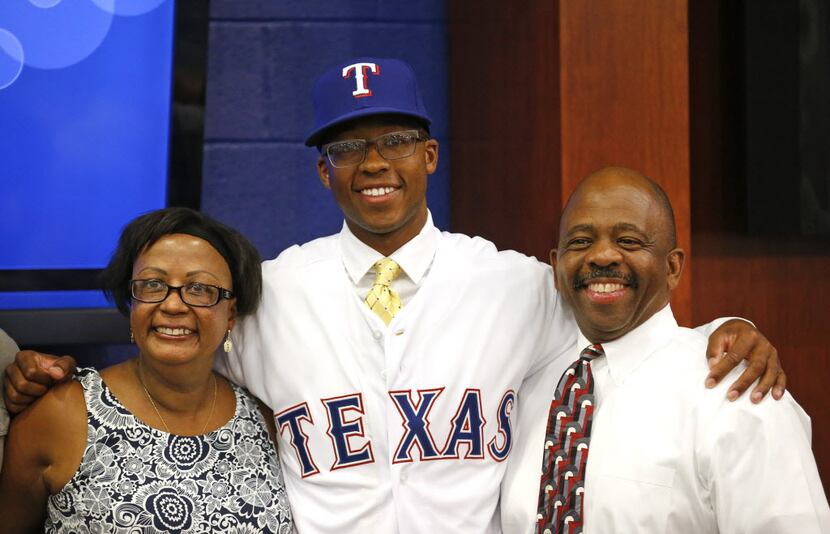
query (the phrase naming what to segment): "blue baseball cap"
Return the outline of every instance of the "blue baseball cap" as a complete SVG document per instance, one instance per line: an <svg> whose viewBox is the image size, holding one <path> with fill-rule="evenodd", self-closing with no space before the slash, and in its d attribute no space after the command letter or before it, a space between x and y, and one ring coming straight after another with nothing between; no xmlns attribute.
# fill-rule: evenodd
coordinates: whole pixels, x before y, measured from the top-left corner
<svg viewBox="0 0 830 534"><path fill-rule="evenodd" d="M357 58L343 63L325 72L316 82L311 92L315 115L315 125L305 142L306 146L316 146L326 130L336 125L361 117L382 114L398 114L417 118L429 125L431 120L423 103L414 72L411 66L401 60L376 58Z"/></svg>

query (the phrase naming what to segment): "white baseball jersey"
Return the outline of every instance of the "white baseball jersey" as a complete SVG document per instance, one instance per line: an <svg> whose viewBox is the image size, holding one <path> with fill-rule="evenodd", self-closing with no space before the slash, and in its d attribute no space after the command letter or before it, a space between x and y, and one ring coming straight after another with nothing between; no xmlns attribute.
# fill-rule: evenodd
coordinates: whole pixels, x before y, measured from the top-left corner
<svg viewBox="0 0 830 534"><path fill-rule="evenodd" d="M577 328L554 290L550 267L516 252L498 252L492 242L438 231L429 220L422 232L435 256L416 277L417 288L388 327L364 305L344 262L343 241L355 238L347 231L286 250L277 259L263 263L263 301L257 313L242 320L232 335L236 351L229 356L229 376L246 386L274 410L287 489L297 528L302 533L330 532L435 533L500 533L498 512L499 488L514 437L517 393L525 377L557 357L574 343Z"/></svg>

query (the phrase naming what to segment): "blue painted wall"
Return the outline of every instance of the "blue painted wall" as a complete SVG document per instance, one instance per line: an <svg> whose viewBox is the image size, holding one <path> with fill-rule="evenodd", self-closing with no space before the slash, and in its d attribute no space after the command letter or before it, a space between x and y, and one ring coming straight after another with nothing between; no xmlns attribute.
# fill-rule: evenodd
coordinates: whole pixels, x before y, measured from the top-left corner
<svg viewBox="0 0 830 534"><path fill-rule="evenodd" d="M337 232L342 224L342 216L329 191L320 184L315 168L317 150L302 145L314 119L309 97L312 82L328 67L355 56L398 57L410 63L416 71L426 105L434 121L431 132L441 143L439 170L430 179L428 202L438 228L449 228L447 28L445 0L366 0L344 1L304 0L212 0L209 45L206 133L201 209L240 230L256 244L264 258L271 258L290 245Z"/></svg>

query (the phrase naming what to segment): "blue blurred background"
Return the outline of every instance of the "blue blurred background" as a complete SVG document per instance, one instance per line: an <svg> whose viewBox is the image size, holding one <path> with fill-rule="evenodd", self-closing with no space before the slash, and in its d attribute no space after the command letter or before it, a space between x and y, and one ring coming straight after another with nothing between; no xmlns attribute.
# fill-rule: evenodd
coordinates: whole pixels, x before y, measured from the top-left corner
<svg viewBox="0 0 830 534"><path fill-rule="evenodd" d="M246 0L4 0L0 5L0 175L0 326L16 336L22 346L78 355L82 363L104 365L130 354L125 324L93 288L95 270L106 265L123 225L140 213L168 205L194 206L242 231L258 248L264 258L271 258L290 245L339 231L343 219L329 192L319 182L315 168L317 150L302 145L313 119L308 95L315 78L328 67L354 56L398 57L410 63L416 71L433 124L432 133L441 143L441 165L429 184L429 204L437 226L449 227L447 20L445 1L356 0L351 2Z"/></svg>

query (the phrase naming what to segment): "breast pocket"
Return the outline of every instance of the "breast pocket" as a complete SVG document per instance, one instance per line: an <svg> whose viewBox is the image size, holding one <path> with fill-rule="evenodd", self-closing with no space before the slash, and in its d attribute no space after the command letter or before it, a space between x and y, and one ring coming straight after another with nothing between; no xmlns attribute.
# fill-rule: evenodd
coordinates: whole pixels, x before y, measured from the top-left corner
<svg viewBox="0 0 830 534"><path fill-rule="evenodd" d="M595 528L591 528L591 520L586 521L586 533L616 533L661 534L666 532L668 517L671 510L672 492L675 476L675 469L656 465L639 465L622 462L613 462L603 467L596 480L599 485L597 489L597 501L593 507L587 490L586 493L586 508L589 508L588 518L594 519Z"/></svg>

